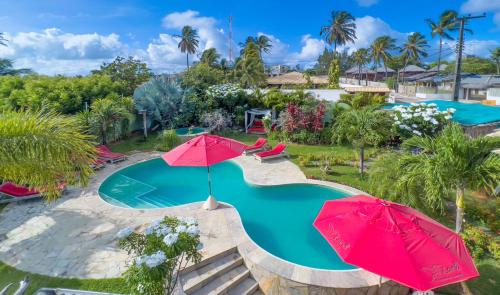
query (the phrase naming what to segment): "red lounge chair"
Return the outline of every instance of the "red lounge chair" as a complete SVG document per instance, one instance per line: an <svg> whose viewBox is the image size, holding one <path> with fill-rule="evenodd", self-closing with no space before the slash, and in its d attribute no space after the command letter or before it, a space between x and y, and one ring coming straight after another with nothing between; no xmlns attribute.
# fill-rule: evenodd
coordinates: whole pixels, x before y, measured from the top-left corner
<svg viewBox="0 0 500 295"><path fill-rule="evenodd" d="M103 145L97 147L96 148L98 152L98 157L102 160L106 161L107 162L113 163L121 161L126 160L126 155L121 153L117 153L111 152L107 146Z"/></svg>
<svg viewBox="0 0 500 295"><path fill-rule="evenodd" d="M260 153L255 154L256 159L257 159L261 162L265 160L288 156L285 150L286 150L286 145L281 143L277 145L272 149L268 151L258 152Z"/></svg>
<svg viewBox="0 0 500 295"><path fill-rule="evenodd" d="M91 165L91 167L95 170L96 170L100 169L104 167L106 163L105 161L100 159L96 159Z"/></svg>
<svg viewBox="0 0 500 295"><path fill-rule="evenodd" d="M266 134L266 133L263 122L261 121L255 120L250 128L249 127L247 133L260 134Z"/></svg>
<svg viewBox="0 0 500 295"><path fill-rule="evenodd" d="M0 198L0 203L6 203L29 199L38 198L42 196L38 191L22 186L16 185L10 182L7 182L0 185L0 194L6 196L6 198Z"/></svg>
<svg viewBox="0 0 500 295"><path fill-rule="evenodd" d="M252 145L248 146L245 150L244 153L247 154L264 150L266 143L267 145L267 140L263 138L258 138L256 142Z"/></svg>

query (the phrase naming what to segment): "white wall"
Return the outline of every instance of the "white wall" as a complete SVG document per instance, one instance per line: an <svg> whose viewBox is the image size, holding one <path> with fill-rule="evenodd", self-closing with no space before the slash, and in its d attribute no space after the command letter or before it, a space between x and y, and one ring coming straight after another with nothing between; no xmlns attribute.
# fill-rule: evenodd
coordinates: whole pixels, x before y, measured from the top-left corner
<svg viewBox="0 0 500 295"><path fill-rule="evenodd" d="M494 100L496 101L496 105L500 105L500 88L489 88L487 92L487 100Z"/></svg>
<svg viewBox="0 0 500 295"><path fill-rule="evenodd" d="M439 99L444 100L449 100L452 98L452 94L442 93L421 93L417 92L416 95L417 98L433 100Z"/></svg>
<svg viewBox="0 0 500 295"><path fill-rule="evenodd" d="M322 100L333 101L334 102L339 100L340 98L340 94L344 94L348 93L346 92L342 89L304 89L305 92L308 92L315 96L318 99ZM295 91L294 89L278 89L281 91L285 93L289 93ZM261 92L265 93L270 90L268 89L260 89ZM252 93L254 91L250 89L248 89L244 90L248 93Z"/></svg>

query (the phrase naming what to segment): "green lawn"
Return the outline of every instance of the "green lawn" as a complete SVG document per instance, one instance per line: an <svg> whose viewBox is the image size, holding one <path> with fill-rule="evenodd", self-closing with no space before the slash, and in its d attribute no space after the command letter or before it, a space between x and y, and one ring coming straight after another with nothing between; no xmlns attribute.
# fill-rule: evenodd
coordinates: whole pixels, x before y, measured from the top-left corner
<svg viewBox="0 0 500 295"><path fill-rule="evenodd" d="M356 161L358 152L349 146L316 146L292 144L288 144L288 150L291 160L299 166L307 177L312 177L341 183L367 191L368 187L366 180L360 177L356 167L344 165L333 165L331 171L325 178L318 167L302 167L298 161L299 156L309 154L314 155L328 153ZM42 276L24 272L8 266L0 262L0 289L9 282L21 280L25 275L29 275L31 280L31 286L27 294L31 293L41 287L60 287L119 293L126 292L123 279L89 280L66 279ZM474 294L479 295L495 294L500 283L500 267L498 261L491 259L484 259L476 263L482 277L468 283ZM133 151L152 151L157 144L156 134L152 134L146 141L140 136L127 139L109 146L116 152L129 153ZM258 136L241 133L228 133L224 135L248 144L254 143ZM433 216L439 221L448 226L453 226L454 215L451 213L443 216ZM460 294L456 286L451 286L439 291L443 294ZM271 145L276 145L278 141L268 140ZM366 152L376 152L370 149ZM4 207L0 204L0 211Z"/></svg>

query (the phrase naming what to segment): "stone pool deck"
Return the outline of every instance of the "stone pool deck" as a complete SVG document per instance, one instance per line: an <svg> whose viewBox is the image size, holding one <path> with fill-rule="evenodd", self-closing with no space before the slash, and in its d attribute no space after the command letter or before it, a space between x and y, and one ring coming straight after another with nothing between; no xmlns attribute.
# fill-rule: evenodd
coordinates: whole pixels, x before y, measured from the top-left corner
<svg viewBox="0 0 500 295"><path fill-rule="evenodd" d="M98 188L104 179L116 171L132 164L157 157L160 153L135 153L122 163L110 164L96 174L86 188L71 188L59 199L52 203L36 200L10 204L0 214L0 260L21 270L52 276L84 278L106 278L119 277L126 269L128 258L127 254L116 246L116 233L121 229L128 226L137 227L167 215L190 216L197 218L199 222L203 247L202 253L205 258L232 247L237 246L247 265L259 281L274 287L273 278L282 279L278 284L318 285L323 287L350 288L374 287L386 280L364 270L340 271L336 272L307 268L285 261L270 254L254 243L244 230L238 213L233 207L223 204L217 210L209 211L201 209L201 202L180 206L156 209L131 209L113 206L103 201L98 194ZM287 160L283 159L261 164L250 156L242 156L233 160L243 167L245 179L249 182L260 185L273 185L289 183L312 183L325 185L355 193L361 192L349 187L322 181L308 180L297 166Z"/></svg>

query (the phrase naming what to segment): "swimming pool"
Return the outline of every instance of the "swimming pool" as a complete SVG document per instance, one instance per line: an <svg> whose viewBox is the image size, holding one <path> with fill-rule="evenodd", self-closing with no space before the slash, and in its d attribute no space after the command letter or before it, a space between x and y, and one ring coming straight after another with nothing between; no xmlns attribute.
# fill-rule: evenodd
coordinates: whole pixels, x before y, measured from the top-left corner
<svg viewBox="0 0 500 295"><path fill-rule="evenodd" d="M258 186L247 183L244 179L242 169L235 162L227 161L211 167L212 187L214 196L219 200L233 205L239 212L245 230L253 241L268 252L284 260L304 266L321 269L336 270L351 270L357 268L343 262L322 236L313 227L313 221L326 200L347 197L348 193L324 186L309 184L294 184L274 186ZM175 206L205 200L208 194L206 167L170 167L161 159L154 159L130 166L114 173L103 182L99 189L100 196L106 201L117 206L143 209Z"/></svg>
<svg viewBox="0 0 500 295"><path fill-rule="evenodd" d="M193 136L200 135L204 133L206 133L206 131L204 128L200 127L186 127L182 128L179 128L175 129L176 134L180 136Z"/></svg>
<svg viewBox="0 0 500 295"><path fill-rule="evenodd" d="M464 103L452 101L440 100L432 100L423 102L427 104L433 103L436 104L439 110L443 111L449 108L457 109L453 116L452 120L457 122L463 125L475 125L492 123L496 122L500 122L500 107L488 106L476 103ZM394 104L383 108L390 109L397 105L410 105L408 104Z"/></svg>

